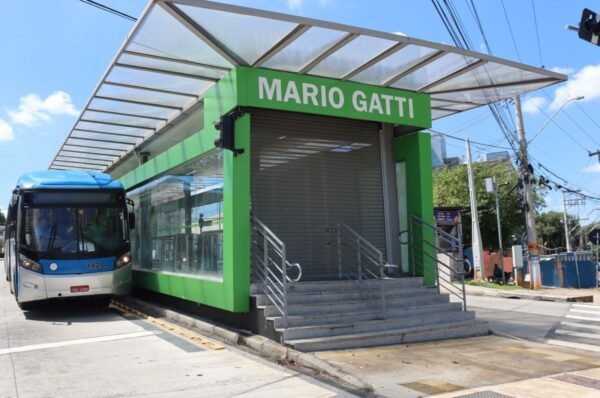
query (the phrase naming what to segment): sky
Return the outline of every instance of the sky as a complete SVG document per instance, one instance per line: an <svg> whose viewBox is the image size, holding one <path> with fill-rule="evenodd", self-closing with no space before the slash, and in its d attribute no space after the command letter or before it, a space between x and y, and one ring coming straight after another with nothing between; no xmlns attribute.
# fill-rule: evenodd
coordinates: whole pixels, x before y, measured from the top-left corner
<svg viewBox="0 0 600 398"><path fill-rule="evenodd" d="M2 55L0 66L0 209L4 209L19 176L25 172L47 168L101 77L133 26L133 22L89 6L78 0L21 0L5 2L0 18L0 48ZM587 152L600 150L600 48L577 38L577 33L565 29L565 24L577 25L584 7L600 12L600 0L473 0L493 55L535 66L540 66L567 74L570 81L522 97L526 135L530 139L535 136L529 147L530 159L535 170L554 181L600 198L600 161L598 156L590 157ZM454 44L430 0L236 0L231 3L375 29L448 44ZM473 159L482 159L486 152L502 151L509 147L487 106L435 121L434 129L472 142ZM476 50L485 52L484 41L475 22L468 0L454 0L454 5ZM148 2L144 0L97 0L137 18ZM600 220L600 201L587 200L585 206L569 209L570 213L580 216L585 224ZM463 141L447 138L448 156L466 156ZM553 190L546 196L547 210L562 210L562 194ZM577 101L570 98L585 97Z"/></svg>

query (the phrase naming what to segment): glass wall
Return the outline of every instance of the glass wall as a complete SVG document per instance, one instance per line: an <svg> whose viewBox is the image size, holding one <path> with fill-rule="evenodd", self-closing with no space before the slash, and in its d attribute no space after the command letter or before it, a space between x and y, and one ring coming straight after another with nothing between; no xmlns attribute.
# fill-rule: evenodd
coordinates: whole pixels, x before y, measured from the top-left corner
<svg viewBox="0 0 600 398"><path fill-rule="evenodd" d="M215 150L191 162L175 168L127 194L135 202L136 226L131 235L134 267L139 269L222 278L223 240L223 172L222 151Z"/></svg>

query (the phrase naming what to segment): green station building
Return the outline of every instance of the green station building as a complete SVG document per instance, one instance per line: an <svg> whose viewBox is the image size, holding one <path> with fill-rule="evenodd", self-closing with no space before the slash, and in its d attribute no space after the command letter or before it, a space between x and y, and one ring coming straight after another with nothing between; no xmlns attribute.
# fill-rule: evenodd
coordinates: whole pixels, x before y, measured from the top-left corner
<svg viewBox="0 0 600 398"><path fill-rule="evenodd" d="M488 329L459 303L464 297L459 289L444 291L460 301L451 304L441 288L445 280L460 279L436 260L436 234L433 224L431 146L428 130L435 120L567 80L564 75L465 50L400 35L201 0L151 1L103 76L49 168L106 171L123 183L135 205L137 225L131 236L136 291L284 341L300 349L339 348L482 334Z"/></svg>

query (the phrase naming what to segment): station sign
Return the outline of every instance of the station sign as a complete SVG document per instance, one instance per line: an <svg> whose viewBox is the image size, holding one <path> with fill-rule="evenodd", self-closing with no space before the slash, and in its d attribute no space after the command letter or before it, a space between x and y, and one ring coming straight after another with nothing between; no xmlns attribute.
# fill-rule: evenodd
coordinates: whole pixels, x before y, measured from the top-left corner
<svg viewBox="0 0 600 398"><path fill-rule="evenodd" d="M305 75L254 68L237 67L238 81L244 86L245 96L240 96L239 101L248 106L305 113L414 126L425 128L431 127L431 108L429 95L396 89Z"/></svg>

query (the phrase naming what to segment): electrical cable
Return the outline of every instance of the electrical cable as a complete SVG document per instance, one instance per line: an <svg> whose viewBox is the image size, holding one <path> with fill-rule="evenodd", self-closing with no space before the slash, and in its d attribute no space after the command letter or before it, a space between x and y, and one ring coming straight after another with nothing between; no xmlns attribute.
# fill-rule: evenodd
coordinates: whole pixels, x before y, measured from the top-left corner
<svg viewBox="0 0 600 398"><path fill-rule="evenodd" d="M509 30L512 40L519 62L521 62L521 59L519 51L516 42L508 16L507 11L505 7L504 2L503 0L500 0L504 13L505 17Z"/></svg>
<svg viewBox="0 0 600 398"><path fill-rule="evenodd" d="M91 0L79 0L83 3L97 8L102 10L129 20L134 22L137 21L137 18L117 10L95 1Z"/></svg>
<svg viewBox="0 0 600 398"><path fill-rule="evenodd" d="M542 58L542 54L540 42L538 24L537 19L537 15L535 5L535 0L531 0L531 1L533 12L535 29L537 42L538 53L541 67L543 68L544 66Z"/></svg>

